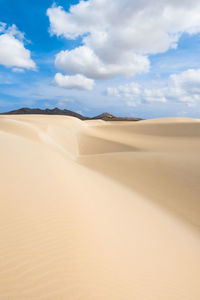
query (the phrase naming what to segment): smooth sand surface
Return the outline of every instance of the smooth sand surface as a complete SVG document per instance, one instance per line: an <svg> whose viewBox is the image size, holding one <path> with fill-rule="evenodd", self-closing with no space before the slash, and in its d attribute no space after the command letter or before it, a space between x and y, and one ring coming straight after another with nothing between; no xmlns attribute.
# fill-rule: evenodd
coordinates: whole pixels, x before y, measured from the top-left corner
<svg viewBox="0 0 200 300"><path fill-rule="evenodd" d="M163 300L200 300L200 120L181 118L162 119L136 122L123 122L81 121L75 118L58 116L21 115L23 116L0 116L0 296L0 300Z"/></svg>

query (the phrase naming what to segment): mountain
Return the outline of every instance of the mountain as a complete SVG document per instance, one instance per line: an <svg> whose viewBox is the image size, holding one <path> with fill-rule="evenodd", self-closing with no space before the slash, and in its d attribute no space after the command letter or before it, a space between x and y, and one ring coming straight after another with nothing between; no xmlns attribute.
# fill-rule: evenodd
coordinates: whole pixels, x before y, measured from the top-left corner
<svg viewBox="0 0 200 300"><path fill-rule="evenodd" d="M35 114L52 115L61 115L72 116L78 118L82 120L86 120L89 118L82 116L82 115L72 111L64 109L62 110L56 107L57 108L51 109L44 109L44 110L37 108L25 108L27 107L7 112L1 114L11 115L20 114Z"/></svg>
<svg viewBox="0 0 200 300"><path fill-rule="evenodd" d="M114 121L138 121L143 120L138 118L118 117L113 115L109 113L105 112L99 115L92 118L86 117L82 115L72 111L65 109L63 109L63 110L56 107L53 109L46 109L32 108L28 108L24 107L26 108L21 108L17 110L9 111L10 112L0 113L3 115L12 115L29 114L33 114L52 115L63 115L75 117L81 120L95 120Z"/></svg>
<svg viewBox="0 0 200 300"><path fill-rule="evenodd" d="M118 117L106 112L103 113L95 117L94 117L90 119L96 120L100 119L106 121L139 121L143 119L137 118L122 117Z"/></svg>

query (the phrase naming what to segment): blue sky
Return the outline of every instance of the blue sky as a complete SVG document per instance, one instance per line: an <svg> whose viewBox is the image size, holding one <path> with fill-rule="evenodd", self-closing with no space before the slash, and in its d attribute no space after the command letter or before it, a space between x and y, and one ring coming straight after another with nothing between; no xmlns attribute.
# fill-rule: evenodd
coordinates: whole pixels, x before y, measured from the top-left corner
<svg viewBox="0 0 200 300"><path fill-rule="evenodd" d="M16 109L24 106L29 107L52 108L56 106L62 108L70 109L89 116L93 116L107 110L114 114L147 118L177 116L200 117L200 111L200 47L200 6L197 1L185 1L183 5L178 1L164 1L163 7L156 7L152 1L143 0L143 7L135 7L137 0L119 0L111 1L113 5L108 8L104 0L79 1L59 0L54 3L48 0L0 0L0 20L4 29L0 30L0 112ZM23 47L20 53L11 44L9 39L16 39ZM115 20L118 15L121 23L118 29ZM6 40L6 52L3 48L5 44L1 39L3 35ZM22 63L19 55L26 56L26 61ZM155 16L153 22L149 13L150 9ZM144 10L144 19L139 18ZM9 28L14 24L15 32ZM20 37L20 33L24 33L24 38ZM61 77L54 77L58 72ZM169 13L166 20L166 9ZM88 7L84 2L90 2ZM127 12L130 16L127 22ZM69 10L72 5L75 9ZM125 12L128 6L130 11ZM177 2L176 8L172 6Z"/></svg>

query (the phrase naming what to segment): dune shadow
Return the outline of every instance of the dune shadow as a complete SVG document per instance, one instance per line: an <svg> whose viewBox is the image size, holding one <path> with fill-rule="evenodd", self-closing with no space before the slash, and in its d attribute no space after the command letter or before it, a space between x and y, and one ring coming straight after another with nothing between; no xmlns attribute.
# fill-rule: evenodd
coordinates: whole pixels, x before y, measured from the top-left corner
<svg viewBox="0 0 200 300"><path fill-rule="evenodd" d="M92 136L84 134L80 134L78 138L79 150L79 155L87 155L104 154L108 153L127 152L140 151L140 149L123 143L108 140L104 138Z"/></svg>

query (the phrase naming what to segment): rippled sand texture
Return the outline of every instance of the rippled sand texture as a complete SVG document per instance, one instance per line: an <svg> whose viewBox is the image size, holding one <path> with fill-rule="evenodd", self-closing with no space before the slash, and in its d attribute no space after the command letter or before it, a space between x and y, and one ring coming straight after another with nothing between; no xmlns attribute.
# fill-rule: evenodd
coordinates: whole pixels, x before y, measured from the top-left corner
<svg viewBox="0 0 200 300"><path fill-rule="evenodd" d="M126 122L81 121L75 118L56 116L32 116L0 116L0 300L112 300L200 300L200 121L180 118L151 120L136 123Z"/></svg>

